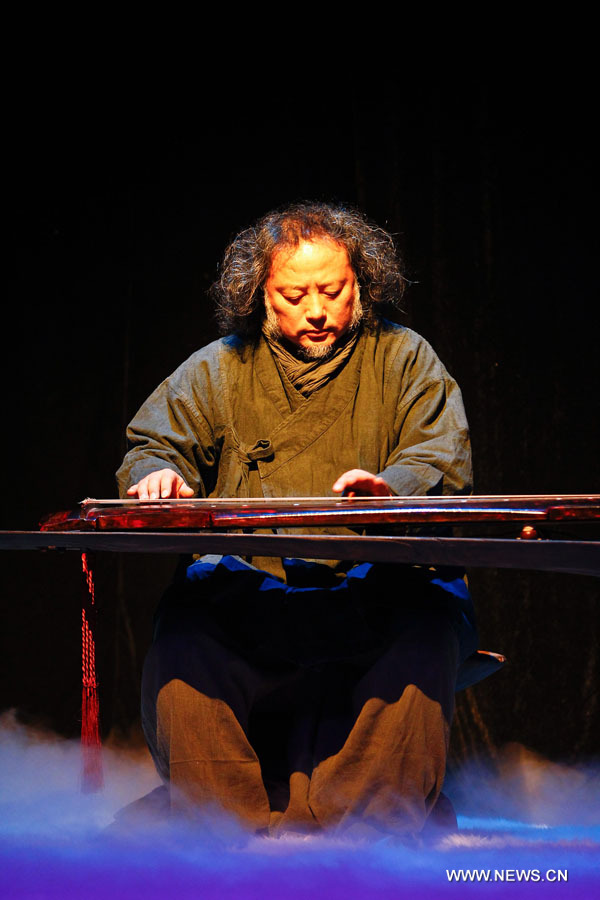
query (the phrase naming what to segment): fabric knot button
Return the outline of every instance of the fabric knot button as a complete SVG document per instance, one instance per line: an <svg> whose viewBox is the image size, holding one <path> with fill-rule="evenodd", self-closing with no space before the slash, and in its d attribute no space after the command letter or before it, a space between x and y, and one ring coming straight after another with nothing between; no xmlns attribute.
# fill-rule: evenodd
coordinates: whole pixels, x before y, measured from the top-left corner
<svg viewBox="0 0 600 900"><path fill-rule="evenodd" d="M240 445L238 449L238 453L242 461L247 463L254 462L258 460L265 460L272 457L274 453L270 440L266 439L260 439L250 448Z"/></svg>

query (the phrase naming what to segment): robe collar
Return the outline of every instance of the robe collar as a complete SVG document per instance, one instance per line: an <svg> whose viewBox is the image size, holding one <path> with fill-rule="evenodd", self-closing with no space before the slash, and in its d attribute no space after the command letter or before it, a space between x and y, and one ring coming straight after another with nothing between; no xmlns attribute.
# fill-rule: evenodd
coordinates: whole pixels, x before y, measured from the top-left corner
<svg viewBox="0 0 600 900"><path fill-rule="evenodd" d="M287 348L283 343L272 338L263 329L263 336L278 364L291 384L303 397L308 398L314 392L323 386L340 372L352 354L359 336L359 330L351 331L344 337L331 356L325 359L315 359L308 361L301 359Z"/></svg>

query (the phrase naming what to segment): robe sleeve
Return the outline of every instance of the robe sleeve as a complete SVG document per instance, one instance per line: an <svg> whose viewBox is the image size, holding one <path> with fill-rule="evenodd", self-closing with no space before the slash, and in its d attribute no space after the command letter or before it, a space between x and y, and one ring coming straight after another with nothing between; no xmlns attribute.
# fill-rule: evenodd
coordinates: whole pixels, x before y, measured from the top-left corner
<svg viewBox="0 0 600 900"><path fill-rule="evenodd" d="M398 396L395 427L396 442L380 474L395 494L401 496L421 495L466 494L472 492L472 471L469 432L460 389L445 369L427 342L422 341L404 364L399 378L392 375L390 387L398 389Z"/></svg>
<svg viewBox="0 0 600 900"><path fill-rule="evenodd" d="M208 404L198 403L198 395L203 390L190 376L193 368L187 364L187 368L182 367L158 387L139 409L127 428L127 452L117 475L120 497L126 496L127 488L152 472L167 467L181 475L197 496L204 497L210 492L216 473L218 458L217 446L207 412Z"/></svg>

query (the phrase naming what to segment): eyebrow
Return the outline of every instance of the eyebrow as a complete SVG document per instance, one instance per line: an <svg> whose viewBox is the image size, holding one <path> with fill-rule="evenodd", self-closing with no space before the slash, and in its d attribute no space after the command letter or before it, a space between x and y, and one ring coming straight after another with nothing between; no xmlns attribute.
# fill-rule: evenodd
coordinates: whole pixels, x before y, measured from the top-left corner
<svg viewBox="0 0 600 900"><path fill-rule="evenodd" d="M319 289L330 288L338 285L341 287L349 280L346 278L345 278L328 281L316 284ZM296 284L292 285L286 283L279 285L275 284L275 289L279 291L286 290L304 290L306 286L302 284Z"/></svg>

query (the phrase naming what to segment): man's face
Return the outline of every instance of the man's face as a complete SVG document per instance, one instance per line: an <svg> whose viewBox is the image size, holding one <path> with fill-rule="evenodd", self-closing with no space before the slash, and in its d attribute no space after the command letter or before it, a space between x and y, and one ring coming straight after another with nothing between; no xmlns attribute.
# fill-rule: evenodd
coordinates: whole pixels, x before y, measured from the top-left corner
<svg viewBox="0 0 600 900"><path fill-rule="evenodd" d="M268 325L273 325L275 317L280 334L310 357L326 356L337 341L359 318L360 304L356 279L345 248L332 240L316 239L302 242L295 248L284 248L274 255L269 276L265 285L265 300Z"/></svg>

